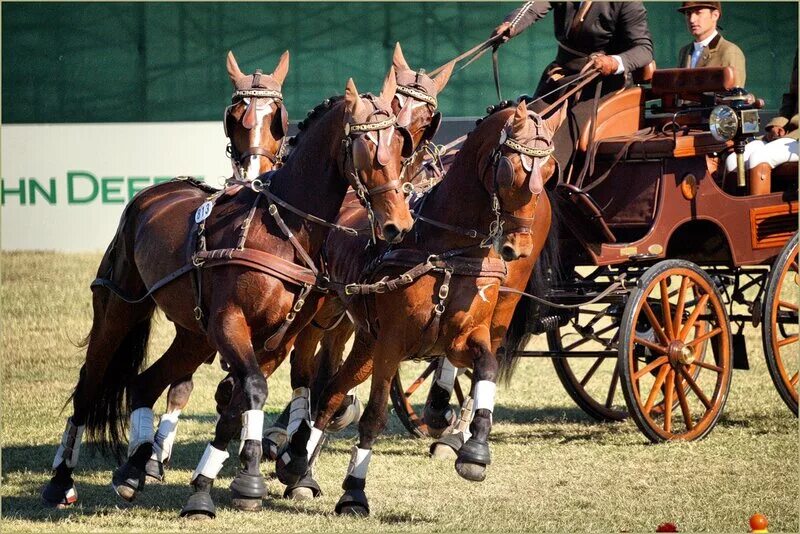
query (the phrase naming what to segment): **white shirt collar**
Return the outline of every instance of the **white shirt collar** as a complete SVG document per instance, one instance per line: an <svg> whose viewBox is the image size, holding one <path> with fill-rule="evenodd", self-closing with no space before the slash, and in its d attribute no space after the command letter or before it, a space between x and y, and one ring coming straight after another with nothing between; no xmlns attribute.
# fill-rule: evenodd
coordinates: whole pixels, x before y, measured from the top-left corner
<svg viewBox="0 0 800 534"><path fill-rule="evenodd" d="M711 41L718 35L718 32L715 30L711 35L702 41L693 43L695 51L700 50L708 46Z"/></svg>

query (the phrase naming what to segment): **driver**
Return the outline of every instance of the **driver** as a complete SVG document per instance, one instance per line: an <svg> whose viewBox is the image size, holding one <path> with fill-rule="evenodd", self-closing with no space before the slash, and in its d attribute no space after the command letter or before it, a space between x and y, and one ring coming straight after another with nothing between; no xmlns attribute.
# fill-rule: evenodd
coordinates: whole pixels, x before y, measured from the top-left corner
<svg viewBox="0 0 800 534"><path fill-rule="evenodd" d="M507 15L502 23L494 29L492 36L501 35L503 43L518 35L532 24L542 19L550 11L554 11L554 29L559 48L555 60L545 68L534 95L538 97L560 86L565 77L579 73L588 62L592 63L604 77L602 93L606 94L631 84L631 72L647 65L653 60L653 46L644 5L638 1L610 2L596 2L586 0L582 2L527 2ZM593 91L584 90L583 94L593 95Z"/></svg>

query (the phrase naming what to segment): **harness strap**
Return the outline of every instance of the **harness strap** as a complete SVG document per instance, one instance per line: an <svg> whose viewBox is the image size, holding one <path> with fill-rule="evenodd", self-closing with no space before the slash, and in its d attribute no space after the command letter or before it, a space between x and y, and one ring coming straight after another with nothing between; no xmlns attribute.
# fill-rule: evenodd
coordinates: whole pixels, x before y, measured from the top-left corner
<svg viewBox="0 0 800 534"><path fill-rule="evenodd" d="M289 228L281 216L276 205L271 203L268 206L268 212L273 218L280 229L288 239L298 254L315 276L318 276L318 270L313 260L299 242L294 234Z"/></svg>
<svg viewBox="0 0 800 534"><path fill-rule="evenodd" d="M510 293L515 294L532 299L535 301L550 307L561 309L574 309L593 304L600 301L613 292L620 288L625 288L625 283L626 273L621 273L616 281L600 293L593 298L587 301L575 304L560 304L552 302L532 294L512 288L504 286L499 286L499 292L504 293Z"/></svg>
<svg viewBox="0 0 800 534"><path fill-rule="evenodd" d="M232 248L207 251L201 251L195 254L193 258L200 268L210 268L233 264L250 268L273 276L294 285L311 285L318 286L320 290L324 287L319 279L317 273L307 268L273 254L255 249L247 249L241 250Z"/></svg>
<svg viewBox="0 0 800 534"><path fill-rule="evenodd" d="M439 337L441 318L446 308L446 302L449 295L450 282L453 273L453 269L446 269L437 295L438 300L428 325L425 329L418 346L413 352L414 356L411 358L418 358L422 356L434 347Z"/></svg>
<svg viewBox="0 0 800 534"><path fill-rule="evenodd" d="M152 295L156 291L184 274L190 271L195 267L192 263L189 263L159 280L142 296L137 298L127 296L123 290L111 280L106 278L96 278L90 285L90 287L104 287L108 289L118 297L127 303L132 304L140 303Z"/></svg>
<svg viewBox="0 0 800 534"><path fill-rule="evenodd" d="M313 288L313 285L306 284L301 291L280 327L264 342L264 349L269 352L276 350L280 344L289 328L302 308L308 295Z"/></svg>

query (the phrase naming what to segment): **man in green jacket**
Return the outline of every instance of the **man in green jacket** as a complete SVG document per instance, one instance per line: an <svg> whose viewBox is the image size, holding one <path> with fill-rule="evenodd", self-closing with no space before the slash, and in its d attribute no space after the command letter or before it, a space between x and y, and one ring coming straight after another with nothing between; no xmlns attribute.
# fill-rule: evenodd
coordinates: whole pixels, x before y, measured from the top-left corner
<svg viewBox="0 0 800 534"><path fill-rule="evenodd" d="M737 45L725 39L718 32L718 22L721 16L721 2L703 1L683 2L678 11L684 14L688 30L694 38L693 42L680 49L678 65L684 68L707 67L723 67L730 66L734 68L735 82L736 87L744 87L746 77L745 56Z"/></svg>

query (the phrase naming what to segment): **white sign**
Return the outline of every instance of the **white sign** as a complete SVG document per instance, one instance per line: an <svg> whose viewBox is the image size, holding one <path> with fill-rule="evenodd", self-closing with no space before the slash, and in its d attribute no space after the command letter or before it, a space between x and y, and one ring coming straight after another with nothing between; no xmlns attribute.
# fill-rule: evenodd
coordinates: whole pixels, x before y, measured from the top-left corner
<svg viewBox="0 0 800 534"><path fill-rule="evenodd" d="M115 233L124 206L136 192L150 185L179 176L193 176L217 187L231 174L231 165L225 154L227 143L221 123L217 122L12 125L2 125L2 170L0 233L0 247L6 250L104 251Z"/></svg>

